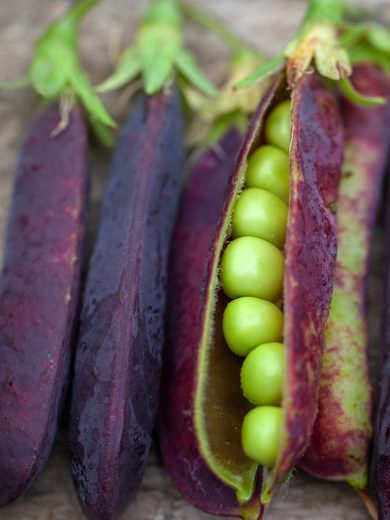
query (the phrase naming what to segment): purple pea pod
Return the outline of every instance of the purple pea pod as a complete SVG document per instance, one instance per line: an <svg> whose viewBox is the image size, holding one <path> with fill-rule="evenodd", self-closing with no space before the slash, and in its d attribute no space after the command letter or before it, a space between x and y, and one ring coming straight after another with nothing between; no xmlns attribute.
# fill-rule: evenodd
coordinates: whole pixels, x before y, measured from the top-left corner
<svg viewBox="0 0 390 520"><path fill-rule="evenodd" d="M201 156L193 168L182 198L172 242L169 277L168 309L169 331L169 351L164 364L159 420L159 441L165 467L179 492L196 506L215 514L221 514L228 511L232 514L238 514L240 509L233 490L229 488L214 475L200 453L195 431L193 401L194 372L198 370L197 363L197 333L204 294L206 290L205 273L226 198L231 188L234 163L243 138L238 130L230 129L221 140Z"/></svg>
<svg viewBox="0 0 390 520"><path fill-rule="evenodd" d="M61 119L59 105L52 103L32 123L21 151L16 176L5 244L5 256L0 285L0 506L16 499L26 490L45 465L53 445L68 377L79 290L81 258L85 229L85 212L88 176L86 127L82 111L76 106L70 110L68 128L53 138L52 133Z"/></svg>
<svg viewBox="0 0 390 520"><path fill-rule="evenodd" d="M389 354L390 336L390 314L389 310L390 294L390 254L389 245L387 241L386 262L387 270L386 279L385 306L383 320L383 331L382 344L379 361L379 384L377 389L378 397L374 429L374 441L371 468L371 481L378 508L379 520L390 520L390 444L389 439L390 417L390 401L389 397L390 387L390 358ZM380 158L381 166L385 167L385 161L389 159L390 121L390 102L387 103L387 112L383 111L382 120L383 124L376 140L370 137L369 141L371 154L375 154ZM390 233L390 212L388 204L390 191L388 185L386 199L386 234ZM385 86L385 95L390 100L390 81L389 76L383 76L382 82Z"/></svg>
<svg viewBox="0 0 390 520"><path fill-rule="evenodd" d="M162 351L164 335L165 292L168 249L179 198L184 157L184 131L180 96L172 87L150 97L143 95L133 110L122 131L113 159L107 191L104 198L97 239L89 269L81 318L81 325L75 364L70 424L71 470L80 501L88 517L99 519L113 519L117 517L137 491L147 463L158 402Z"/></svg>
<svg viewBox="0 0 390 520"><path fill-rule="evenodd" d="M343 98L340 103L345 132L345 146L343 170L337 200L337 219L338 253L331 307L325 335L324 354L320 386L319 409L310 444L300 464L304 469L320 478L335 480L345 480L358 489L364 489L367 484L367 470L369 450L372 434L372 391L368 373L368 335L366 319L366 284L370 251L377 212L383 188L385 164L390 145L390 104L367 108L355 104ZM354 85L358 91L368 96L383 96L390 99L390 78L372 64L362 64L355 67L352 79ZM384 491L380 468L382 449L386 449L385 433L387 428L385 420L379 418L377 444L377 493ZM379 410L381 415L386 405L383 392Z"/></svg>
<svg viewBox="0 0 390 520"><path fill-rule="evenodd" d="M216 159L213 174L209 173L212 154L199 163L187 188L179 214L172 250L169 288L170 294L168 350L166 370L164 375L159 427L160 446L165 465L177 489L198 508L210 513L253 519L260 517L278 483L287 476L303 454L309 442L316 415L324 329L328 315L336 253L336 230L333 209L342 163L343 141L342 124L336 100L316 75L305 76L293 91L291 119L289 216L285 249L285 264L283 304L286 373L284 389L282 438L275 466L264 471L244 453L241 442L241 428L243 420L251 405L243 396L240 386L240 372L242 361L228 349L222 330L222 316L228 300L222 291L219 280L220 258L231 233L230 223L235 202L245 182L247 161L252 152L265 142L264 122L274 107L289 96L284 75L278 74L260 103L241 146L232 174L227 161L224 176Z"/></svg>

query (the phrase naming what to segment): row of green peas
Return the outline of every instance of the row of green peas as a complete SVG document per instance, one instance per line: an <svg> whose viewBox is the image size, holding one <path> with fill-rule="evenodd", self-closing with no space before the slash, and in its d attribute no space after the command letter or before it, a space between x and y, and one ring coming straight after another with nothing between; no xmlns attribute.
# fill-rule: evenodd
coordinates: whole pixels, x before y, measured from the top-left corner
<svg viewBox="0 0 390 520"><path fill-rule="evenodd" d="M223 318L223 332L227 345L237 355L246 357L241 368L241 385L244 395L255 407L246 415L242 427L242 446L246 455L258 463L270 468L274 466L279 450L283 418L281 405L285 375L285 353L282 341L283 329L283 314L280 308L283 288L284 262L283 250L287 228L289 193L289 151L291 132L290 101L286 100L277 105L270 113L265 123L265 144L256 149L249 158L246 176L246 185L235 204L232 220L232 231L233 239L224 250L221 260L221 282L225 293L231 300L226 307Z"/></svg>

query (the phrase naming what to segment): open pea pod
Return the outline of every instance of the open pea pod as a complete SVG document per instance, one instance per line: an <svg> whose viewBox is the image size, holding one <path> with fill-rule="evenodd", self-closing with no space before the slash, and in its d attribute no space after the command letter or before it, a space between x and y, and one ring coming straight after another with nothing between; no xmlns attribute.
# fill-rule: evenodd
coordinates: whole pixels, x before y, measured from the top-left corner
<svg viewBox="0 0 390 520"><path fill-rule="evenodd" d="M282 406L282 425L277 456L272 468L263 470L244 453L240 434L244 418L253 407L243 396L240 386L241 359L228 348L224 335L223 316L228 300L221 287L221 258L231 237L231 222L234 206L246 181L247 162L250 156L266 139L264 127L269 114L278 103L289 98L284 73L278 73L260 102L239 150L233 172L228 168L232 157L226 158L210 176L205 169L208 163L198 165L187 187L180 210L172 247L170 279L169 341L161 402L159 429L160 446L165 465L178 490L197 507L210 513L237 516L247 519L260 517L274 490L296 464L308 445L317 410L318 386L322 355L324 330L329 310L336 253L336 231L333 210L342 162L343 142L342 124L336 100L316 74L305 76L294 89L291 102L290 191L287 233L284 251L284 283L281 309L284 313L285 379ZM248 259L242 258L243 269Z"/></svg>
<svg viewBox="0 0 390 520"><path fill-rule="evenodd" d="M366 287L369 259L375 223L383 186L385 167L390 145L390 103L368 108L354 104L343 97L341 101L341 110L345 132L344 164L337 202L338 253L331 307L325 335L324 355L321 376L318 413L309 447L299 465L319 478L348 481L353 487L364 489L367 484L367 469L369 449L372 435L372 390L368 374L368 354L369 344L366 317ZM390 101L390 78L375 65L366 63L355 66L351 82L359 92L369 96L381 96ZM384 431L378 431L381 447L384 435Z"/></svg>

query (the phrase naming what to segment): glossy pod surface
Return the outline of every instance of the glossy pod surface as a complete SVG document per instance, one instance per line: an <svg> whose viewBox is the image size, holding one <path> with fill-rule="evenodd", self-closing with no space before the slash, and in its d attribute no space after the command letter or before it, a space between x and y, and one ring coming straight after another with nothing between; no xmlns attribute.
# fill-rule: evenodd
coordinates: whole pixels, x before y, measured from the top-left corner
<svg viewBox="0 0 390 520"><path fill-rule="evenodd" d="M170 313L169 354L166 374L164 378L164 396L160 419L160 444L165 464L178 489L199 508L212 513L257 518L262 511L256 484L259 467L244 455L241 446L241 424L251 406L241 393L240 372L242 360L229 351L222 334L222 313L228 302L218 284L219 259L229 232L234 203L243 185L248 157L262 142L263 122L271 107L286 96L284 80L281 76L276 78L262 100L245 137L220 212L214 207L204 234L205 245L200 253L184 244L183 236L190 245L198 237L193 228L194 212L187 212L184 199L178 222L174 253L172 257L170 291L172 304ZM287 234L284 293L284 342L287 354L283 428L284 438L276 465L271 472L266 472L262 495L263 503L267 503L276 485L294 466L308 444L316 413L319 374L322 352L323 330L328 314L336 250L335 223L330 208L335 200L341 165L343 143L341 122L336 101L315 76L306 76L294 93L292 104L292 140L290 150L290 208ZM192 468L208 467L207 480L202 471L195 473ZM207 482L213 474L213 489ZM201 188L188 185L195 192ZM198 276L193 276L195 266Z"/></svg>
<svg viewBox="0 0 390 520"><path fill-rule="evenodd" d="M80 336L76 355L70 427L71 465L73 477L81 503L89 518L112 519L117 517L137 491L147 462L158 401L162 350L164 335L165 290L168 248L179 197L184 156L182 111L179 97L174 89L168 94L162 92L152 97L143 96L133 110L121 134L113 160L107 191L104 199L97 239L90 265L82 311Z"/></svg>
<svg viewBox="0 0 390 520"><path fill-rule="evenodd" d="M16 499L30 484L44 466L53 445L68 375L78 298L82 248L85 231L85 212L88 173L87 158L87 137L83 114L75 106L71 111L68 127L54 138L52 133L59 123L60 115L58 105L49 105L32 123L21 151L15 182L5 245L5 255L0 287L0 506Z"/></svg>
<svg viewBox="0 0 390 520"><path fill-rule="evenodd" d="M338 253L331 307L325 335L324 355L320 386L319 409L310 445L301 462L303 468L321 478L348 481L351 485L363 489L367 483L367 471L368 453L372 432L372 392L368 374L368 341L365 308L366 279L374 225L382 191L385 164L390 143L390 104L373 108L363 108L342 98L341 109L345 132L345 147L343 171L337 199L337 219ZM355 68L352 80L358 91L368 95L378 95L390 97L390 79L374 66L360 65Z"/></svg>

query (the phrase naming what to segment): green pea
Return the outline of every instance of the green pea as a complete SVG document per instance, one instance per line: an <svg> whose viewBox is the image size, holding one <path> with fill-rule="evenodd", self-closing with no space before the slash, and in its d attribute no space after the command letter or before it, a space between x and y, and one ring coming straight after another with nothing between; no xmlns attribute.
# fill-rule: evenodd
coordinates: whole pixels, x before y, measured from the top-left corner
<svg viewBox="0 0 390 520"><path fill-rule="evenodd" d="M248 355L244 361L241 371L241 386L245 397L252 403L256 405L277 405L281 402L283 390L285 371L285 349L283 344L274 342L260 345L253 349Z"/></svg>
<svg viewBox="0 0 390 520"><path fill-rule="evenodd" d="M263 189L277 196L288 204L289 200L289 185L290 181L289 166L289 158L286 153L273 146L265 145L258 148L250 157L248 161L246 180L247 187L255 187Z"/></svg>
<svg viewBox="0 0 390 520"><path fill-rule="evenodd" d="M232 219L233 233L233 237L251 236L261 238L270 242L279 248L282 248L285 240L288 215L288 206L281 199L269 192L256 188L248 188L243 191L236 202Z"/></svg>
<svg viewBox="0 0 390 520"><path fill-rule="evenodd" d="M244 296L252 296L271 301L275 301L281 294L283 285L284 263L284 256L279 249L270 243L260 238L244 236L236 239L229 243L222 256L221 263L221 280L224 291L228 297L232 299Z"/></svg>
<svg viewBox="0 0 390 520"><path fill-rule="evenodd" d="M267 119L265 125L265 136L267 143L274 145L288 153L289 151L291 136L291 100L287 100L280 103L272 110Z"/></svg>
<svg viewBox="0 0 390 520"><path fill-rule="evenodd" d="M273 468L277 459L280 448L282 434L283 420L283 413L281 407L265 406L253 408L245 417L242 428L242 444L245 454L254 461L269 468Z"/></svg>
<svg viewBox="0 0 390 520"><path fill-rule="evenodd" d="M230 349L236 354L242 356L246 355L259 344L272 342L281 340L283 328L283 314L277 306L270 302L261 299L250 297L243 297L232 301L228 304L224 312L223 319L223 331L226 342Z"/></svg>

